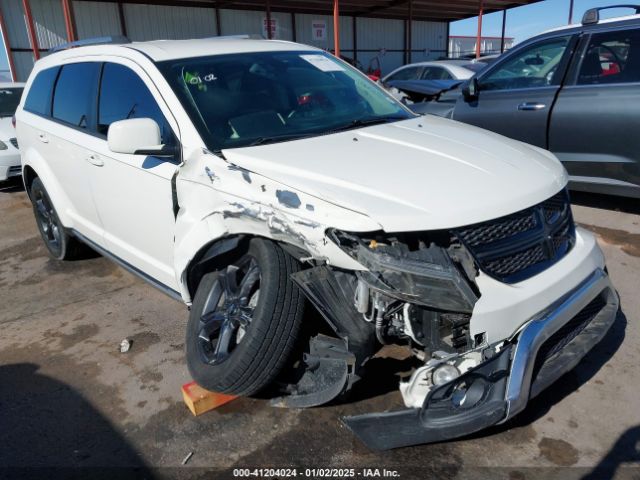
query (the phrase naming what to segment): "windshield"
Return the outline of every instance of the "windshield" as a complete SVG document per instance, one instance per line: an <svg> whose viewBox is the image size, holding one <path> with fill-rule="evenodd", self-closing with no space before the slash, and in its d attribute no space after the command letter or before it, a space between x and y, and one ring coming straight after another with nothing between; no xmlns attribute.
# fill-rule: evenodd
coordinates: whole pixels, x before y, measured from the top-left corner
<svg viewBox="0 0 640 480"><path fill-rule="evenodd" d="M328 54L315 51L272 51L211 56L162 62L159 66L198 129L209 149L213 151L276 142L329 133L361 126L412 118L412 114L375 84L352 67Z"/></svg>
<svg viewBox="0 0 640 480"><path fill-rule="evenodd" d="M21 97L24 88L0 88L0 117L14 116Z"/></svg>

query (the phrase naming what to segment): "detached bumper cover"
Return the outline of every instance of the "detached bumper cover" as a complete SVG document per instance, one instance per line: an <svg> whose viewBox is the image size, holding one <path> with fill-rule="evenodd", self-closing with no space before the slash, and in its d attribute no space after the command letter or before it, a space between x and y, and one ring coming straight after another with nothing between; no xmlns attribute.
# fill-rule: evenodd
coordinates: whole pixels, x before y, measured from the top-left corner
<svg viewBox="0 0 640 480"><path fill-rule="evenodd" d="M576 288L526 324L515 339L492 358L447 384L432 390L425 400L422 408L347 417L342 420L370 449L383 450L418 444L437 442L464 436L509 419L524 409L531 398L539 393L572 368L602 339L615 320L619 306L618 297L606 273L598 268Z"/></svg>

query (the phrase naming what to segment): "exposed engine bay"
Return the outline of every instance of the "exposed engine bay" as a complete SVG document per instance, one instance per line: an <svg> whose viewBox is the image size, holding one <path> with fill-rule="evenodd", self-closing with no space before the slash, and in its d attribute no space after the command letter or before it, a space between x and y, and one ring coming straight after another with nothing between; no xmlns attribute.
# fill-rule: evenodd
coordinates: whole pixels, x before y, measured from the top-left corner
<svg viewBox="0 0 640 480"><path fill-rule="evenodd" d="M482 334L471 337L469 325L473 308L480 295L475 281L478 271L473 258L464 245L448 232L410 233L388 234L384 232L356 234L331 229L327 234L341 249L369 269L352 272L343 271L323 265L299 272L292 277L345 342L343 354L348 357L352 352L351 369L344 381L343 389L347 389L358 377L367 360L384 344L405 344L424 365L414 371L409 380L400 383L400 389L406 406L420 408L431 388L450 382L483 361L482 351L488 347Z"/></svg>

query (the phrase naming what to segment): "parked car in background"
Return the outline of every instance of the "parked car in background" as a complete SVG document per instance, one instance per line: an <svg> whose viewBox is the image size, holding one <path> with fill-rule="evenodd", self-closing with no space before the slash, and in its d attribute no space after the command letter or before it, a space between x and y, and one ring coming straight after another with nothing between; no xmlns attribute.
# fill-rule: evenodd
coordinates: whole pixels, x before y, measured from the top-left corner
<svg viewBox="0 0 640 480"><path fill-rule="evenodd" d="M533 38L512 49L461 88L442 94L436 102L411 106L418 113L431 113L474 125L553 151L569 171L571 188L577 190L640 197L640 108L640 14L599 21L600 8L590 10L585 14L582 24L556 29Z"/></svg>
<svg viewBox="0 0 640 480"><path fill-rule="evenodd" d="M20 154L13 124L13 117L20 100L24 87L24 83L6 82L0 83L0 182L5 181L12 177L21 176L20 158Z"/></svg>
<svg viewBox="0 0 640 480"><path fill-rule="evenodd" d="M382 78L381 82L385 88L398 90L413 103L427 101L437 98L442 93L458 86L465 80L470 78L477 72L482 70L486 65L473 63L465 60L450 60L446 61L436 61L416 63L400 67Z"/></svg>
<svg viewBox="0 0 640 480"><path fill-rule="evenodd" d="M80 46L49 54L36 63L16 115L25 184L43 241L53 258L64 260L76 257L84 243L190 307L186 329L186 361L193 379L209 390L252 396L272 383L287 365L292 374L273 405L299 408L325 404L349 390L369 366L374 379L379 364L366 364L384 344L397 344L420 366L398 384L406 409L345 418L348 427L372 448L383 449L460 437L508 419L522 411L529 401L575 365L603 337L616 318L619 300L605 268L605 259L592 233L574 225L563 167L551 153L465 124L415 115L354 68L319 49L289 42L216 37L209 39ZM303 315L306 298L328 321L319 326L312 315Z"/></svg>

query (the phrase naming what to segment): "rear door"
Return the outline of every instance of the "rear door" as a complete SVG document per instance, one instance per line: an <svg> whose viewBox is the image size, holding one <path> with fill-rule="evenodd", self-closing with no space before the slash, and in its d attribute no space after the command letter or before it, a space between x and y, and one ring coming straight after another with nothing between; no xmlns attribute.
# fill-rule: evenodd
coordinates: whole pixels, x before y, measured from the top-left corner
<svg viewBox="0 0 640 480"><path fill-rule="evenodd" d="M561 36L541 40L514 52L478 76L480 91L476 100L470 101L460 98L455 106L454 119L491 130L509 137L546 148L547 144L547 129L550 112L562 80L576 40L573 36Z"/></svg>
<svg viewBox="0 0 640 480"><path fill-rule="evenodd" d="M173 255L175 220L172 179L178 168L179 158L159 158L143 155L121 154L113 152L108 148L107 137L109 126L115 121L133 118L150 118L156 121L160 127L164 145L178 145L177 124L152 81L138 65L122 58L119 62L105 62L101 75L99 96L97 104L97 134L90 143L92 168L89 176L96 205L104 227L104 237L107 248L110 252L157 282L173 290L178 290L173 267Z"/></svg>
<svg viewBox="0 0 640 480"><path fill-rule="evenodd" d="M91 194L88 176L86 141L93 135L92 125L95 112L95 102L100 64L89 62L67 63L59 68L44 70L35 79L25 102L25 110L41 118L37 120L24 116L25 123L30 123L28 145L33 146L46 162L61 190L67 198L65 204L56 206L64 209L64 215L70 222L66 226L74 229L97 243L102 243L102 227Z"/></svg>
<svg viewBox="0 0 640 480"><path fill-rule="evenodd" d="M559 94L551 119L549 135L549 147L566 166L575 187L595 191L636 195L640 195L640 135L640 114L638 109L640 104L640 27L636 26L592 34L584 39L582 52L570 74L568 83Z"/></svg>

